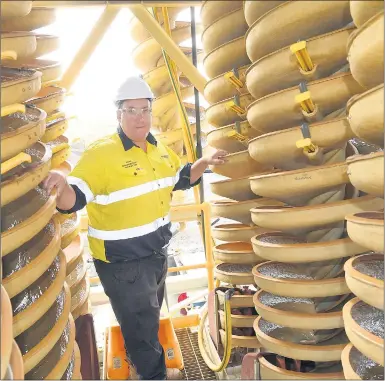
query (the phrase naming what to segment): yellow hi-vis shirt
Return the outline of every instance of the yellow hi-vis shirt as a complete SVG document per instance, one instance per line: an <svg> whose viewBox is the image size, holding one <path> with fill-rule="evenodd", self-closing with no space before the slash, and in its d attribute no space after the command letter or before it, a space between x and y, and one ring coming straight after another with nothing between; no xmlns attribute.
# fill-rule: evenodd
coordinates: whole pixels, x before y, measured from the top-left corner
<svg viewBox="0 0 385 381"><path fill-rule="evenodd" d="M67 179L68 183L74 188L76 195L76 203L72 209L65 211L58 209L61 213L71 213L81 209L86 205L89 219L88 237L90 249L94 258L107 262L130 260L150 255L161 250L168 244L172 234L170 229L171 225L169 217L170 205L173 190L187 189L199 183L200 179L190 186L190 176L191 164L182 165L179 157L170 149L159 142L150 133L147 139L147 153L135 145L119 127L118 132L92 144L84 153Z"/></svg>

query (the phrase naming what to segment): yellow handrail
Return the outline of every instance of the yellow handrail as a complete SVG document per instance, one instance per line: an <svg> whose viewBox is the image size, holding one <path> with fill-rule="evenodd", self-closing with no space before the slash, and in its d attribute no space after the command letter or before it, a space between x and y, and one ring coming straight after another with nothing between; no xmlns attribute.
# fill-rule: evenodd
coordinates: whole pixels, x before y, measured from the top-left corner
<svg viewBox="0 0 385 381"><path fill-rule="evenodd" d="M207 81L204 77L175 43L147 9L142 5L131 3L132 4L127 3L127 5L131 11L142 23L157 42L163 47L179 68L191 82L200 93L203 94L205 85L206 85Z"/></svg>
<svg viewBox="0 0 385 381"><path fill-rule="evenodd" d="M168 272L171 273L181 271L185 271L194 269L198 269L207 268L207 263L200 263L202 264L198 264L181 266L172 267L168 268Z"/></svg>
<svg viewBox="0 0 385 381"><path fill-rule="evenodd" d="M14 51L5 51L1 52L1 60L17 60L17 53Z"/></svg>
<svg viewBox="0 0 385 381"><path fill-rule="evenodd" d="M69 91L72 87L79 75L81 71L100 42L120 11L120 8L114 7L107 4L99 18L96 22L87 38L85 40L73 59L71 63L63 74L60 82L60 86L63 87Z"/></svg>
<svg viewBox="0 0 385 381"><path fill-rule="evenodd" d="M16 103L11 105L5 106L1 108L1 117L7 116L14 113L19 112L24 114L26 111L26 106L23 104Z"/></svg>
<svg viewBox="0 0 385 381"><path fill-rule="evenodd" d="M17 155L13 157L2 163L1 164L1 175L2 175L8 172L21 164L25 162L31 163L32 159L30 155L29 155L24 152L22 152Z"/></svg>
<svg viewBox="0 0 385 381"><path fill-rule="evenodd" d="M173 267L169 269L169 272L173 272L192 269L207 268L208 286L208 291L211 292L214 288L214 268L215 264L212 251L213 243L212 245L211 228L211 211L209 203L205 202L201 204L181 205L177 207L187 212L190 211L203 212L204 220L205 235L204 235L206 251L206 264L201 264L191 265L185 266ZM90 284L95 285L99 283L99 277L90 277Z"/></svg>

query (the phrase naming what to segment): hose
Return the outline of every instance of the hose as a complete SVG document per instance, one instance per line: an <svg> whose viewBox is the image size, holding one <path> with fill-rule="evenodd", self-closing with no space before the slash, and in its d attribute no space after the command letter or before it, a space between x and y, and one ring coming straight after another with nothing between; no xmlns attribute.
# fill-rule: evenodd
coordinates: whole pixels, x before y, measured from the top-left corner
<svg viewBox="0 0 385 381"><path fill-rule="evenodd" d="M211 370L215 372L219 372L223 370L227 366L230 359L231 354L232 330L231 315L230 300L235 291L232 289L226 291L224 300L225 330L225 339L223 344L224 348L224 356L220 363L221 364L217 364L213 363L208 355L204 346L203 333L204 328L205 324L208 314L208 309L206 305L201 320L198 331L198 344L200 352L206 364Z"/></svg>
<svg viewBox="0 0 385 381"><path fill-rule="evenodd" d="M187 151L191 154L190 160L196 161L196 153L194 148L193 137L191 131L189 127L189 122L186 110L185 110L181 96L180 89L176 86L178 86L174 77L175 76L171 76L171 82L175 93L177 97L178 103L183 120L182 129L186 137L185 141L189 148ZM171 68L168 55L165 60L168 71L171 73Z"/></svg>
<svg viewBox="0 0 385 381"><path fill-rule="evenodd" d="M177 71L175 63L170 58L164 49L162 47L162 53L172 86L174 92L176 97L179 108L179 111L183 121L182 126L182 133L187 155L189 161L195 162L197 159L197 154L194 145L194 139L190 128L190 124L186 110L183 102L180 85L177 75ZM167 33L171 38L171 31L169 21L168 12L166 7L162 7L162 11L164 22L164 26ZM200 231L205 247L204 219L202 213L198 219L200 222ZM202 203L198 189L194 186L194 194L196 203ZM153 16L159 24L159 18L157 14L157 9L153 6L152 11ZM206 257L207 259L206 246L205 248Z"/></svg>
<svg viewBox="0 0 385 381"><path fill-rule="evenodd" d="M194 147L194 142L192 134L188 124L190 124L185 107L184 108L183 101L181 95L181 90L179 86L179 83L176 77L176 67L173 61L171 61L169 57L162 47L162 52L169 75L172 86L177 99L178 106L183 120L182 127L182 131L185 138L184 140L189 160L194 161L197 159L196 154ZM165 30L171 38L171 32L169 23L168 14L167 8L163 7L162 9L163 19L164 17ZM153 15L159 23L159 19L157 15L156 8L152 8Z"/></svg>

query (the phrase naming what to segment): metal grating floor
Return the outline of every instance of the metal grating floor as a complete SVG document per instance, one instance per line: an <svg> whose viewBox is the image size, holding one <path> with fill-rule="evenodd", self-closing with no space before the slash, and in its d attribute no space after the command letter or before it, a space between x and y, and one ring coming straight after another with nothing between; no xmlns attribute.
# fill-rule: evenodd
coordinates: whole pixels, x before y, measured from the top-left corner
<svg viewBox="0 0 385 381"><path fill-rule="evenodd" d="M201 355L198 344L198 332L192 332L187 328L182 329L175 329L176 334L181 350L183 358L184 365L184 369L182 373L184 377L184 380L216 380L216 376L214 372L209 368L208 368Z"/></svg>

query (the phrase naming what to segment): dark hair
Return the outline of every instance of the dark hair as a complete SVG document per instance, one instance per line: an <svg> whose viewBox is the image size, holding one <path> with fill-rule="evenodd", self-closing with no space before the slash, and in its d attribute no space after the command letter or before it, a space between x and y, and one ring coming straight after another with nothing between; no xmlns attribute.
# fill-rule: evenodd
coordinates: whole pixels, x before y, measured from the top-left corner
<svg viewBox="0 0 385 381"><path fill-rule="evenodd" d="M121 109L123 105L124 101L125 100L118 100L120 101L117 101L116 100L115 105L117 109Z"/></svg>
<svg viewBox="0 0 385 381"><path fill-rule="evenodd" d="M120 101L116 101L115 104L115 105L117 109L121 109L125 101L126 100L118 100ZM154 101L150 98L147 98L150 103L150 107L152 105L152 101Z"/></svg>

